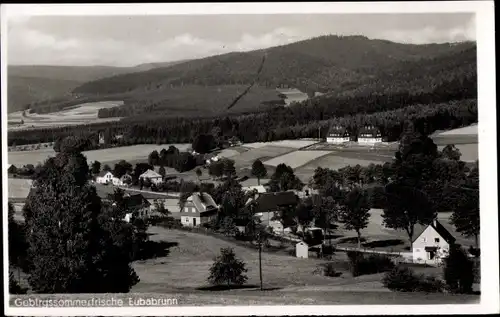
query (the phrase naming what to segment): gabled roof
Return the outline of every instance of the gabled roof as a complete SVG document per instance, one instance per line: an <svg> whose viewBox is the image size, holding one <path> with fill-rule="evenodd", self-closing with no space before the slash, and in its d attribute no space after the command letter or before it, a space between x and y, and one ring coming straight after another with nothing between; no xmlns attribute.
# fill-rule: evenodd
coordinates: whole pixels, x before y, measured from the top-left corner
<svg viewBox="0 0 500 317"><path fill-rule="evenodd" d="M194 193L194 194L190 196L187 200L188 202L192 202L197 211L201 213L217 209L217 205L212 197L212 196L207 193Z"/></svg>
<svg viewBox="0 0 500 317"><path fill-rule="evenodd" d="M146 207L150 206L150 202L145 199L142 195L143 194L133 194L126 197L124 197L126 203L129 208Z"/></svg>
<svg viewBox="0 0 500 317"><path fill-rule="evenodd" d="M114 177L113 173L110 171L100 171L98 175L98 177L102 177L109 173L111 173L113 176Z"/></svg>
<svg viewBox="0 0 500 317"><path fill-rule="evenodd" d="M450 244L454 243L456 239L453 236L439 221L435 220L434 221L434 222L427 226L421 226L418 231L418 234L415 235L416 239L415 237L412 242L415 242L429 226L433 228L446 242Z"/></svg>
<svg viewBox="0 0 500 317"><path fill-rule="evenodd" d="M148 170L139 176L142 178L160 178L162 177L161 174L158 173L150 169L148 169Z"/></svg>
<svg viewBox="0 0 500 317"><path fill-rule="evenodd" d="M341 125L332 125L329 130L328 135L330 137L346 137L350 136L350 134L346 127Z"/></svg>
<svg viewBox="0 0 500 317"><path fill-rule="evenodd" d="M298 204L299 199L298 198L293 191L285 191L287 192L282 192L262 193L258 194L255 199L256 205L255 213L265 212L272 211L280 207L290 205L294 205ZM247 203L247 206L252 200L251 198Z"/></svg>
<svg viewBox="0 0 500 317"><path fill-rule="evenodd" d="M366 137L373 137L373 138L382 136L381 133L380 129L372 125L365 125L365 126L359 129L358 135L360 136L363 134L367 134L370 136L363 136Z"/></svg>

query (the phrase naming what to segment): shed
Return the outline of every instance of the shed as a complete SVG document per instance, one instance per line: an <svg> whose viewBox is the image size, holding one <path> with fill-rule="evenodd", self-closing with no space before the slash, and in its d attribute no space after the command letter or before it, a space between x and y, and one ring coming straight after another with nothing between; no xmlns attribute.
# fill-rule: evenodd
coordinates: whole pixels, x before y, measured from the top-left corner
<svg viewBox="0 0 500 317"><path fill-rule="evenodd" d="M308 244L303 241L302 241L296 244L296 257L299 258L308 258L309 251L309 247Z"/></svg>

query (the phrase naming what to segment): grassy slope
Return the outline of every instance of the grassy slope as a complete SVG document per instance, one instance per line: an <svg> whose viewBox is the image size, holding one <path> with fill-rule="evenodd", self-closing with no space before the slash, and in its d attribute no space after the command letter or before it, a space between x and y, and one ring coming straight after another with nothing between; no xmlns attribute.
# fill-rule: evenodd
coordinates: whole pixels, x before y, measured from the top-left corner
<svg viewBox="0 0 500 317"><path fill-rule="evenodd" d="M247 264L248 285L259 285L258 264L258 252L217 238L198 234L153 227L149 230L153 233L151 239L159 241L177 242L178 246L172 247L167 257L138 262L133 265L142 280L130 291L136 293L164 293L177 294L181 304L199 305L204 304L243 304L247 303L260 304L412 304L447 303L464 303L478 300L478 296L452 296L440 294L431 296L424 294L404 294L390 292L380 286L381 274L352 278L344 268L345 254L341 253L337 254L334 259L343 275L336 278L331 278L313 274L316 266L323 261L311 258L306 260L276 253L263 253L263 267L264 287L273 289L262 294L261 291L244 289L219 292L201 291L196 289L207 285L208 270L220 249L224 247L233 247L237 256Z"/></svg>

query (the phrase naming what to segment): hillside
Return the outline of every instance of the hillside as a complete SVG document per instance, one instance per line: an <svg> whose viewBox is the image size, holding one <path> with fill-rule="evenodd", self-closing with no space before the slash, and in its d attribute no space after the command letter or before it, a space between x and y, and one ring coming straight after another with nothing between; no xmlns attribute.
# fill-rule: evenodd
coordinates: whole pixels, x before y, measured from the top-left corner
<svg viewBox="0 0 500 317"><path fill-rule="evenodd" d="M52 100L56 98L60 98L66 96L67 99L71 94L72 89L82 84L82 82L74 80L33 77L25 77L14 75L10 75L7 82L8 98L8 113L23 110L32 104L42 100Z"/></svg>
<svg viewBox="0 0 500 317"><path fill-rule="evenodd" d="M67 101L73 99L72 90L86 82L92 81L112 76L128 73L147 71L159 67L166 67L183 62L183 61L152 63L142 64L132 67L90 66L62 66L40 65L8 65L8 113L26 109L30 106L36 107L40 104L55 103L61 101Z"/></svg>
<svg viewBox="0 0 500 317"><path fill-rule="evenodd" d="M277 47L242 53L230 53L191 61L164 68L158 68L148 71L115 76L86 83L74 90L78 93L91 94L105 94L174 86L191 85L201 85L248 84L255 80L256 72L264 54L266 54L266 60L258 81L261 86L274 87L281 84L288 84L310 92L315 91L329 91L347 83L356 84L367 80L388 68L392 68L403 62L410 63L460 52L475 47L475 43L415 45L403 44L380 40L371 40L365 37L357 36L342 37L334 36L324 36Z"/></svg>

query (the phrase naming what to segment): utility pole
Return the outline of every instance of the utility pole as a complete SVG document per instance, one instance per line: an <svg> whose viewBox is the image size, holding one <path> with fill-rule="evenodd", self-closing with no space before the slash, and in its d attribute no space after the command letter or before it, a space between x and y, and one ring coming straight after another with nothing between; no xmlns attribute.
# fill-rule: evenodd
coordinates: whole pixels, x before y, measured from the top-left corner
<svg viewBox="0 0 500 317"><path fill-rule="evenodd" d="M320 142L321 140L321 127L318 127L318 138Z"/></svg>

